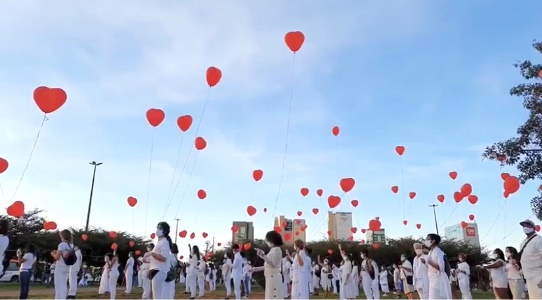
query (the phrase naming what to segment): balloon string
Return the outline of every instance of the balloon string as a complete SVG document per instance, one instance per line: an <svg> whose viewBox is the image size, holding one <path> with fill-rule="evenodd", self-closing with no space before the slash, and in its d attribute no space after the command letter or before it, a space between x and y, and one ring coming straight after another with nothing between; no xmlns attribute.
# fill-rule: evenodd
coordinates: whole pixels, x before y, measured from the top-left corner
<svg viewBox="0 0 542 300"><path fill-rule="evenodd" d="M340 171L339 154L338 137L338 135L335 139L336 149L336 157L337 171L337 175L339 179L340 177Z"/></svg>
<svg viewBox="0 0 542 300"><path fill-rule="evenodd" d="M135 231L135 219L134 214L134 210L133 208L131 209L132 213L132 231Z"/></svg>
<svg viewBox="0 0 542 300"><path fill-rule="evenodd" d="M154 143L155 131L155 127L153 127L152 134L151 143L150 154L149 167L148 176L147 189L146 200L145 221L145 236L147 235L147 231L148 211L149 199L150 191L151 177L152 169L153 153Z"/></svg>
<svg viewBox="0 0 542 300"><path fill-rule="evenodd" d="M309 240L316 234L317 234L324 223L325 215L324 213L318 224L314 229L312 229L311 233L308 239Z"/></svg>
<svg viewBox="0 0 542 300"><path fill-rule="evenodd" d="M502 232L506 233L507 231L507 217L506 200L505 198L504 205L504 231ZM505 235L503 239L505 243L506 245L506 237Z"/></svg>
<svg viewBox="0 0 542 300"><path fill-rule="evenodd" d="M172 202L180 183L182 178L190 156L192 152L194 147L190 147L180 175L178 179L175 187L171 195L168 200L168 203L166 209L164 213L164 217L171 203ZM199 119L194 135L194 139L197 137L204 114L205 114L207 105L210 98L211 92L211 88L210 88L203 107L202 112ZM197 160L197 156L196 154L196 158Z"/></svg>
<svg viewBox="0 0 542 300"><path fill-rule="evenodd" d="M175 165L168 193L168 198L167 198L169 201L171 194L171 192L173 188L174 181L178 167L179 162L181 153L181 151L184 139L185 134L182 134L178 148Z"/></svg>
<svg viewBox="0 0 542 300"><path fill-rule="evenodd" d="M504 236L505 239L516 232L518 229L519 231L519 227L515 227L515 229L511 230L509 233ZM528 217L525 219L529 219L534 216L534 213L532 214Z"/></svg>
<svg viewBox="0 0 542 300"><path fill-rule="evenodd" d="M44 116L38 131L32 148L30 154L17 185L11 199L12 202L22 182L26 172L28 168L34 152L36 148L41 132L45 122L49 119L47 117L44 113Z"/></svg>
<svg viewBox="0 0 542 300"><path fill-rule="evenodd" d="M0 182L0 194L2 197L2 201L5 201L6 200L3 188Z"/></svg>
<svg viewBox="0 0 542 300"><path fill-rule="evenodd" d="M403 163L402 156L400 156L401 175L402 194L402 199L403 215L403 219L406 219L406 213L405 196L405 191L406 191L404 183L404 178Z"/></svg>
<svg viewBox="0 0 542 300"><path fill-rule="evenodd" d="M456 201L454 208L448 217L440 224L439 228L443 228L441 227L444 226L447 222L454 214L454 212L457 210L458 204Z"/></svg>
<svg viewBox="0 0 542 300"><path fill-rule="evenodd" d="M183 203L185 199L187 192L188 189L190 185L190 183L195 166L198 159L198 153L196 153L193 165L190 173L188 179L186 187L184 191L183 196L176 212L175 217L176 219ZM197 219L196 217L196 221L197 223ZM198 207L199 209L199 206Z"/></svg>
<svg viewBox="0 0 542 300"><path fill-rule="evenodd" d="M501 209L497 215L497 216L492 225L486 234L482 239L480 242L483 242L485 239L491 232L495 226L500 217L501 214L504 209L505 206L503 205L502 204Z"/></svg>
<svg viewBox="0 0 542 300"><path fill-rule="evenodd" d="M290 124L292 107L293 99L294 85L293 80L294 82L295 64L295 53L292 60L292 69L291 78L292 82L290 92L290 99L288 109L288 114L286 130L286 139L282 164L281 174L279 183L277 195L275 201L272 217L273 221L274 219L278 202L281 192L284 177L285 169L286 158L288 147L288 142L290 130Z"/></svg>

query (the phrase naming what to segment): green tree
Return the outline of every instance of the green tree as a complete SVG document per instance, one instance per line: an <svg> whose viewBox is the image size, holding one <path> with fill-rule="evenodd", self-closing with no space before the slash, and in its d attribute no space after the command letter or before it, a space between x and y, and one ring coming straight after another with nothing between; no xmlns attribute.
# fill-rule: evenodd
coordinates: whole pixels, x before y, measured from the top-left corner
<svg viewBox="0 0 542 300"><path fill-rule="evenodd" d="M519 178L522 183L524 183L535 178L542 179L542 84L539 79L538 82L521 83L511 89L509 94L523 98L523 107L528 111L528 117L524 124L517 129L517 136L511 138L504 141L498 142L486 148L483 157L492 160L497 160L503 165L511 165L516 166L520 173ZM517 68L519 68L521 76L526 80L531 80L536 81L540 76L542 69L542 64L533 64L530 60L526 60L513 65ZM542 220L542 195L538 195L531 199L531 206L534 213L538 219ZM532 45L537 52L542 54L542 42L534 41Z"/></svg>

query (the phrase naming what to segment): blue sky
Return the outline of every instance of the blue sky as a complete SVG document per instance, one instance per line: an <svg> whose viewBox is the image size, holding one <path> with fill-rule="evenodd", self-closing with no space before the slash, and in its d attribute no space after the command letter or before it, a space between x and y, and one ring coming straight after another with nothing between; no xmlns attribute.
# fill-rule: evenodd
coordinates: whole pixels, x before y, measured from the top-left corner
<svg viewBox="0 0 542 300"><path fill-rule="evenodd" d="M58 1L48 6L29 1L9 2L0 13L2 67L0 71L0 156L10 160L10 170L0 176L4 208L13 200L23 200L29 208L38 207L47 210L45 216L63 226L84 226L92 169L87 162L95 160L105 163L98 170L91 221L91 226L149 234L162 217L174 227L175 212L179 209L180 229L198 234L193 243L203 244L202 231L224 243L229 240L232 220L253 220L258 238L272 227L273 210L281 175L290 90L294 90L290 129L282 189L275 214L293 217L301 209L307 221L309 239L320 239L327 229L322 215L327 209L326 197L316 198L315 189L322 188L326 195L340 194L339 179L353 176L358 183L336 211L353 211L355 227L367 227L368 220L378 215L389 236L424 235L434 229L430 205L440 193L448 198L436 211L443 226L455 224L475 214L484 246L518 246L523 236L517 223L531 215L529 200L537 191L539 182L528 183L503 206L501 172L515 173L515 169L480 160L483 147L512 135L526 116L519 99L509 97L509 88L523 80L512 65L517 60L540 59L530 46L538 34L540 4L519 5L505 1L392 1L385 4L323 2L316 8L307 1L277 1L263 5L232 1L223 4L198 1L152 3L144 1L102 1L95 5ZM221 68L224 79L212 90L199 132L208 142L207 149L186 159L194 138L194 127L187 133L182 146L178 173L187 159L187 167L169 210L165 211L181 135L174 122L179 115L191 114L198 123L208 91L204 78L209 65ZM46 122L28 170L16 195L12 196L32 146L42 117L32 100L32 90L41 85L64 87L69 101ZM145 111L155 106L166 111L166 121L156 129L148 211L145 205L152 130L145 120ZM292 54L283 43L285 32L303 30L307 40L297 56L292 78ZM456 206L451 200L453 192L466 182L471 183L480 200L474 207L465 201ZM392 185L418 193L414 201L405 196L407 227L403 227L402 193L398 198L389 191ZM255 185L251 176L253 169L263 169L265 178ZM393 148L403 144L407 149L401 163ZM257 206L259 213L251 218L246 215L246 205ZM127 196L135 196L140 202L131 210L126 203ZM197 189L205 189L208 196L203 202L196 198ZM299 193L301 187L309 187L312 193L304 199ZM332 126L342 127L338 139L331 135ZM449 171L460 173L455 183L448 179ZM361 202L355 210L349 203L353 198ZM318 217L311 214L313 206L321 209Z"/></svg>

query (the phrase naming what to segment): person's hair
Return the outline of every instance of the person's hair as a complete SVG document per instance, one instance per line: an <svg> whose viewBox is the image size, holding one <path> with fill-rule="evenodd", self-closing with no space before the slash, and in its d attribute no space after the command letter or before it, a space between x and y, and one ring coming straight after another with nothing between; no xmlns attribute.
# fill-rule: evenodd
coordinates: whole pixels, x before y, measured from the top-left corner
<svg viewBox="0 0 542 300"><path fill-rule="evenodd" d="M267 232L265 239L275 246L279 247L283 245L283 240L281 235L274 230Z"/></svg>
<svg viewBox="0 0 542 300"><path fill-rule="evenodd" d="M154 243L149 243L148 245L147 243L147 248L151 248L151 250L155 247Z"/></svg>
<svg viewBox="0 0 542 300"><path fill-rule="evenodd" d="M36 246L32 243L28 243L25 247L25 251L23 252L28 253L30 253L34 255L35 257L36 255Z"/></svg>
<svg viewBox="0 0 542 300"><path fill-rule="evenodd" d="M306 250L307 254L310 254L308 255L312 254L312 249L308 247L305 247L305 252Z"/></svg>
<svg viewBox="0 0 542 300"><path fill-rule="evenodd" d="M232 247L232 251L235 250L239 250L240 248L238 244L234 244Z"/></svg>
<svg viewBox="0 0 542 300"><path fill-rule="evenodd" d="M497 248L492 252L496 254L498 259L503 259L503 260L505 259L504 254L504 252L499 248Z"/></svg>
<svg viewBox="0 0 542 300"><path fill-rule="evenodd" d="M439 245L441 241L441 239L440 235L432 233L431 233L427 235L427 240L431 240L435 242L434 243L435 245Z"/></svg>
<svg viewBox="0 0 542 300"><path fill-rule="evenodd" d="M73 241L73 237L71 231L65 229L60 232L60 237L64 240L70 243L74 242Z"/></svg>
<svg viewBox="0 0 542 300"><path fill-rule="evenodd" d="M519 256L519 254L516 248L512 247L513 246L509 246L505 248L505 251L508 251L510 253L512 258L516 258L514 257Z"/></svg>
<svg viewBox="0 0 542 300"><path fill-rule="evenodd" d="M5 235L7 235L9 230L9 223L7 219L4 219L0 220L0 234Z"/></svg>
<svg viewBox="0 0 542 300"><path fill-rule="evenodd" d="M369 249L367 248L365 248L361 250L361 254L364 254L368 259L369 255Z"/></svg>
<svg viewBox="0 0 542 300"><path fill-rule="evenodd" d="M174 243L172 244L171 253L176 254L180 253L179 252L177 244Z"/></svg>
<svg viewBox="0 0 542 300"><path fill-rule="evenodd" d="M349 253L344 252L344 254L347 260L350 261L351 261L351 254Z"/></svg>
<svg viewBox="0 0 542 300"><path fill-rule="evenodd" d="M132 258L134 256L134 252L132 251L131 251L127 254L130 256L131 254Z"/></svg>
<svg viewBox="0 0 542 300"><path fill-rule="evenodd" d="M157 224L157 228L163 229L162 230L163 236L165 237L168 242L170 250L171 249L173 248L173 242L170 236L169 237L170 231L170 227L168 223L163 221Z"/></svg>
<svg viewBox="0 0 542 300"><path fill-rule="evenodd" d="M465 259L467 258L467 255L464 253L460 253L459 252L458 257L461 257Z"/></svg>
<svg viewBox="0 0 542 300"><path fill-rule="evenodd" d="M107 253L103 256L107 256L109 259L112 259L114 255L111 253Z"/></svg>
<svg viewBox="0 0 542 300"><path fill-rule="evenodd" d="M413 244L413 248L416 249L423 249L423 247L422 243L416 242Z"/></svg>
<svg viewBox="0 0 542 300"><path fill-rule="evenodd" d="M198 261L201 259L200 254L199 247L196 245L195 244L192 248L192 252L194 252L194 254L195 254ZM190 258L192 255L193 254L190 254Z"/></svg>
<svg viewBox="0 0 542 300"><path fill-rule="evenodd" d="M303 250L304 248L304 242L301 240L299 239L295 241L294 244L299 250Z"/></svg>
<svg viewBox="0 0 542 300"><path fill-rule="evenodd" d="M246 257L245 252L240 252L241 257L245 258Z"/></svg>

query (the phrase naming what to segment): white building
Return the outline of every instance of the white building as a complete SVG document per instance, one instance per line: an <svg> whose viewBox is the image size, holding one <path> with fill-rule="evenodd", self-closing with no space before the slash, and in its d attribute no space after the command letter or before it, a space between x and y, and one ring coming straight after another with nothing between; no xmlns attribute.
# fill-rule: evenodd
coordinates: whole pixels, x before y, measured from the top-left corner
<svg viewBox="0 0 542 300"><path fill-rule="evenodd" d="M368 244L374 244L376 243L381 244L385 244L386 242L385 230L386 229L382 228L381 229L377 231L367 230L365 234L366 235L365 239L365 243Z"/></svg>
<svg viewBox="0 0 542 300"><path fill-rule="evenodd" d="M352 212L338 212L334 213L330 211L328 214L328 229L331 233L330 237L329 235L330 240L346 240L353 235L351 228L353 227L352 216Z"/></svg>
<svg viewBox="0 0 542 300"><path fill-rule="evenodd" d="M473 246L480 247L480 240L478 228L476 223L467 223L467 226L463 228L461 224L452 225L445 228L445 237L448 239L453 239L459 241L467 242Z"/></svg>

